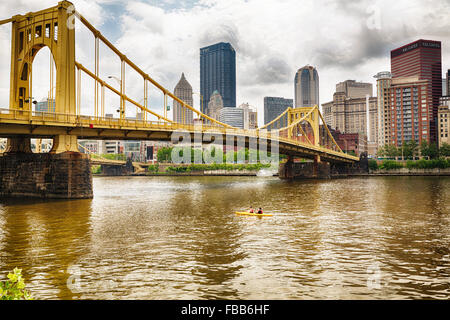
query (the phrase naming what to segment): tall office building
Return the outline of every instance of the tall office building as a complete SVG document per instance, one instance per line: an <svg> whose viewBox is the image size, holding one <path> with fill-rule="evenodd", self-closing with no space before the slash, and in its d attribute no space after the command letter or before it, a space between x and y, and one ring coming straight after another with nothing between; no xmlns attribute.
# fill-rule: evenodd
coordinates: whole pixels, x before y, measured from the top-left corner
<svg viewBox="0 0 450 320"><path fill-rule="evenodd" d="M257 113L248 103L244 103L237 107L243 109L243 113L244 129L254 129L258 128L257 117Z"/></svg>
<svg viewBox="0 0 450 320"><path fill-rule="evenodd" d="M345 92L340 91L335 93L333 96L333 101L323 104L322 107L324 119L328 126L343 133L358 133L362 136L367 136L368 153L375 156L378 137L377 139L378 133L377 99L370 94L368 98L364 97L354 98L348 97ZM341 89L338 85L336 89Z"/></svg>
<svg viewBox="0 0 450 320"><path fill-rule="evenodd" d="M298 70L296 74L294 82L295 94L295 107L314 107L315 105L319 105L319 78L317 70L311 66L306 66Z"/></svg>
<svg viewBox="0 0 450 320"><path fill-rule="evenodd" d="M222 108L219 112L219 121L223 123L227 124L233 127L238 128L244 129L244 110L241 108Z"/></svg>
<svg viewBox="0 0 450 320"><path fill-rule="evenodd" d="M217 90L222 96L224 107L236 107L236 54L234 48L228 43L223 42L200 49L200 90L204 100L204 103L208 103L213 92ZM203 113L208 113L205 109Z"/></svg>
<svg viewBox="0 0 450 320"><path fill-rule="evenodd" d="M418 110L419 114L417 115L419 119L426 118L429 124L425 139L431 142L437 142L437 118L438 114L439 100L442 95L442 65L441 42L421 39L391 51L391 69L393 80L397 78L403 78L418 77L418 81L424 80L428 82L426 96L424 93L420 93L427 102L427 107L426 111L422 106ZM398 132L395 132L395 135L398 139Z"/></svg>
<svg viewBox="0 0 450 320"><path fill-rule="evenodd" d="M390 93L390 89L392 80L392 76L390 72L384 71L386 72L380 72L373 77L377 79L377 93L378 123L378 148L380 148L391 143L391 124Z"/></svg>
<svg viewBox="0 0 450 320"><path fill-rule="evenodd" d="M55 111L55 101L54 99L50 99L46 98L36 104L35 111L38 112L43 112L54 113Z"/></svg>
<svg viewBox="0 0 450 320"><path fill-rule="evenodd" d="M264 124L267 124L274 120L288 108L293 106L293 99L287 99L280 97L264 97Z"/></svg>
<svg viewBox="0 0 450 320"><path fill-rule="evenodd" d="M366 96L372 97L373 93L373 85L370 83L357 82L354 80L347 80L345 81L337 84L336 87L336 92L341 92L345 93L346 97L349 98L366 98Z"/></svg>
<svg viewBox="0 0 450 320"><path fill-rule="evenodd" d="M209 101L208 104L208 109L207 107L208 112L207 114L212 118L216 119L214 120L219 120L219 112L223 107L223 100L220 94L216 89L211 96Z"/></svg>
<svg viewBox="0 0 450 320"><path fill-rule="evenodd" d="M390 91L391 107L391 144L399 146L406 142L413 140L420 144L424 141L428 142L432 142L430 133L432 128L431 114L428 110L432 109L431 99L429 99L429 90L430 82L417 76L414 77L392 78Z"/></svg>
<svg viewBox="0 0 450 320"><path fill-rule="evenodd" d="M176 86L174 90L174 95L183 101L187 104L191 106L193 105L193 94L192 87L186 79L184 73L182 73L181 78ZM184 107L178 102L174 100L173 111L173 121L178 123L187 124L193 124L193 111L188 109Z"/></svg>
<svg viewBox="0 0 450 320"><path fill-rule="evenodd" d="M440 105L438 113L438 126L439 132L438 130L439 140L439 147L442 147L443 143L450 144L450 96L446 96L441 98Z"/></svg>
<svg viewBox="0 0 450 320"><path fill-rule="evenodd" d="M447 94L445 95L450 96L450 69L448 69L447 74Z"/></svg>

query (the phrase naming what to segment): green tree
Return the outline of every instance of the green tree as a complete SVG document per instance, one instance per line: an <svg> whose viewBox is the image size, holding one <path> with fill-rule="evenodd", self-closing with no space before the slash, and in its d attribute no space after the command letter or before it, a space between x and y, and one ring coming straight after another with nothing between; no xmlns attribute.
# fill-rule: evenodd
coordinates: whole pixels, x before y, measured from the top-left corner
<svg viewBox="0 0 450 320"><path fill-rule="evenodd" d="M387 144L389 145L384 145L379 151L379 155L386 157L396 157L402 154L401 153L401 152L395 145L391 144Z"/></svg>
<svg viewBox="0 0 450 320"><path fill-rule="evenodd" d="M433 159L437 158L439 155L439 151L436 145L436 144L433 143L429 144L428 142L424 141L423 141L420 147L421 155L428 158Z"/></svg>
<svg viewBox="0 0 450 320"><path fill-rule="evenodd" d="M157 158L158 162L171 162L171 157L172 149L174 148L168 147L162 147L164 148L160 148L157 153Z"/></svg>
<svg viewBox="0 0 450 320"><path fill-rule="evenodd" d="M404 142L400 150L400 152L402 152L403 157L406 158L410 158L416 155L418 146L417 142L414 140L412 140L408 142Z"/></svg>
<svg viewBox="0 0 450 320"><path fill-rule="evenodd" d="M439 150L439 155L443 157L450 157L450 144L444 143L443 143Z"/></svg>

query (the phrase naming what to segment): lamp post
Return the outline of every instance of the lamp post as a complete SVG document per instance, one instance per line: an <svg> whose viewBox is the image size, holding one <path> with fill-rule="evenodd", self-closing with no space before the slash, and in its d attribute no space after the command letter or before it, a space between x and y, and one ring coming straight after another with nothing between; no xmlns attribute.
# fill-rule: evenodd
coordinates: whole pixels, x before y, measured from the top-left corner
<svg viewBox="0 0 450 320"><path fill-rule="evenodd" d="M121 101L119 110L116 112L119 112L119 117L120 119L124 118L125 115L123 114L125 113L123 109L124 109L123 96L123 89L122 80L115 76L108 76L109 79L113 79L117 81L120 86Z"/></svg>

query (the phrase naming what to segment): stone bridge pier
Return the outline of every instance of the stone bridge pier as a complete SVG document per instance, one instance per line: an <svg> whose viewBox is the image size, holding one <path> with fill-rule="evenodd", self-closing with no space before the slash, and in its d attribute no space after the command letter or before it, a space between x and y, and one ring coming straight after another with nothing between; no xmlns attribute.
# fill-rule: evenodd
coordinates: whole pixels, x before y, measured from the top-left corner
<svg viewBox="0 0 450 320"><path fill-rule="evenodd" d="M367 153L360 156L360 161L352 164L343 164L323 162L321 161L319 156L315 157L314 161L310 162L299 162L297 163L293 161L292 157L288 157L288 161L284 163L280 163L279 170L279 179L326 179L363 174L369 174Z"/></svg>
<svg viewBox="0 0 450 320"><path fill-rule="evenodd" d="M321 162L318 155L313 162L294 162L292 158L288 156L288 161L284 163L280 163L279 172L279 178L282 179L330 179L330 167L329 163L325 162Z"/></svg>
<svg viewBox="0 0 450 320"><path fill-rule="evenodd" d="M76 199L93 198L92 176L89 155L78 152L77 140L76 136L63 135L54 137L53 148L50 153L32 153L30 138L26 137L9 138L5 152L0 157L0 196L5 197L22 197L45 198Z"/></svg>

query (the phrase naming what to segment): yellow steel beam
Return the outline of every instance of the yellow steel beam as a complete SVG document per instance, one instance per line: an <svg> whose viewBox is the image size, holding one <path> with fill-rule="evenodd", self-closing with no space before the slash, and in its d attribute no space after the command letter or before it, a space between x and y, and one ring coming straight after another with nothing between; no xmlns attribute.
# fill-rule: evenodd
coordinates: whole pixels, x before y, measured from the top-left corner
<svg viewBox="0 0 450 320"><path fill-rule="evenodd" d="M13 21L15 19L12 18L8 18L10 19L0 20L0 25L6 24Z"/></svg>
<svg viewBox="0 0 450 320"><path fill-rule="evenodd" d="M170 96L171 98L175 100L179 103L195 113L199 116L226 128L234 128L227 124L218 121L200 112L177 97L168 90L162 86L141 69L123 54L110 42L102 35L100 31L95 28L89 21L82 16L79 12L75 11L75 14L84 25L98 38L115 53L119 56L121 60L125 62L144 78L154 85L166 95Z"/></svg>
<svg viewBox="0 0 450 320"><path fill-rule="evenodd" d="M334 144L335 144L339 151L343 153L342 149L339 146L332 135L319 109L319 115L322 120L325 127L329 136L332 140Z"/></svg>
<svg viewBox="0 0 450 320"><path fill-rule="evenodd" d="M81 64L77 62L75 62L76 67L80 70L81 70L91 77L97 81L103 86L107 87L108 89L112 91L116 94L122 97L129 102L133 104L142 110L147 112L155 116L159 119L162 119L170 123L173 123L173 121L162 116L143 106L138 103L120 92L90 71Z"/></svg>
<svg viewBox="0 0 450 320"><path fill-rule="evenodd" d="M290 107L288 108L281 114L276 118L267 124L262 127L258 128L259 129L261 130L266 128L273 124L280 119L293 108Z"/></svg>

